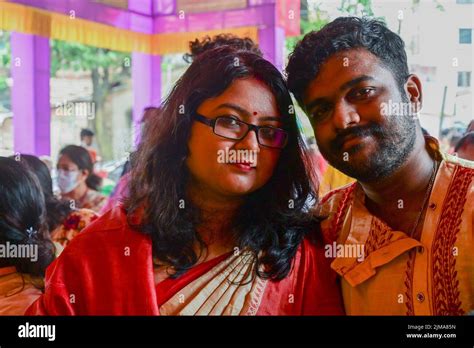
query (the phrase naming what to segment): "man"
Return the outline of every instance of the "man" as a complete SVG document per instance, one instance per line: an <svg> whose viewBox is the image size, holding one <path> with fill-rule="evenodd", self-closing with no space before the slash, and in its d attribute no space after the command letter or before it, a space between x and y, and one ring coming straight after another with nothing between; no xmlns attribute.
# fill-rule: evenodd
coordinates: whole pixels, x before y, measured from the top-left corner
<svg viewBox="0 0 474 348"><path fill-rule="evenodd" d="M81 129L80 136L81 142L81 146L87 149L91 157L93 163L96 163L98 159L97 151L92 147L93 139L94 135L95 135L93 131L89 129L85 128Z"/></svg>
<svg viewBox="0 0 474 348"><path fill-rule="evenodd" d="M95 135L93 131L89 129L85 128L83 129L81 129L80 136L81 141L81 145L85 147L90 147L92 144L94 135Z"/></svg>
<svg viewBox="0 0 474 348"><path fill-rule="evenodd" d="M357 182L331 192L321 200L320 213L329 216L322 225L325 237L336 240L326 246L327 256L335 256L331 266L340 275L346 313L352 315L465 315L474 309L474 235L473 231L474 167L472 163L452 156L441 154L436 139L423 136L417 117L422 105L422 87L419 77L409 74L403 40L379 21L352 17L335 19L319 31L308 33L291 54L287 68L289 88L310 118L320 151L330 164L350 177L356 178ZM355 247L361 247L363 255L354 255Z"/></svg>

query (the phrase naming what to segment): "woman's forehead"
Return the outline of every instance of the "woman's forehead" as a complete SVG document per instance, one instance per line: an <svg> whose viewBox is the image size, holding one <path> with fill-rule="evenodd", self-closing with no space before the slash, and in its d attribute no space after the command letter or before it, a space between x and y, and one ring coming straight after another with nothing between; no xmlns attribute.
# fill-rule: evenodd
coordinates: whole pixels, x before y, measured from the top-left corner
<svg viewBox="0 0 474 348"><path fill-rule="evenodd" d="M238 106L235 111L245 114L267 116L275 116L279 115L276 99L271 89L262 82L254 78L248 78L244 79L235 79L232 83L225 91L218 96L207 100L201 105L205 111L212 112L227 108L232 110L232 105Z"/></svg>
<svg viewBox="0 0 474 348"><path fill-rule="evenodd" d="M60 164L72 166L76 166L76 165L70 158L70 157L65 154L61 154L58 159L58 164Z"/></svg>

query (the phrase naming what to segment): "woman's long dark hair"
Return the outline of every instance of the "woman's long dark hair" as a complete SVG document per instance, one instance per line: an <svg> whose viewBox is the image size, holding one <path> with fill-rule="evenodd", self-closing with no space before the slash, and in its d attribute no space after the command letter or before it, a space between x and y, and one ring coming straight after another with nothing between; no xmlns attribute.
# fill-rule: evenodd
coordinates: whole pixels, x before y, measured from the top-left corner
<svg viewBox="0 0 474 348"><path fill-rule="evenodd" d="M86 180L86 184L91 190L99 191L102 183L102 179L94 173L93 163L89 153L86 149L80 146L74 145L69 145L60 150L60 155L66 155L73 162L78 166L79 170L88 170L89 174Z"/></svg>
<svg viewBox="0 0 474 348"><path fill-rule="evenodd" d="M46 164L37 157L32 155L22 154L19 157L19 162L24 165L27 169L32 171L38 178L44 195L46 207L47 219L49 230L52 231L62 223L70 213L72 210L68 201L62 201L55 197L53 191L53 185L49 169Z"/></svg>
<svg viewBox="0 0 474 348"><path fill-rule="evenodd" d="M54 260L55 248L49 237L48 227L46 221L46 211L44 197L37 177L18 162L10 158L0 157L0 190L1 194L0 205L0 243L5 245L7 241L12 245L29 244L38 245L38 260L35 262L27 258L8 258L4 260L8 265L15 266L19 272L37 276L44 276L45 269Z"/></svg>
<svg viewBox="0 0 474 348"><path fill-rule="evenodd" d="M237 232L235 236L240 250L250 250L257 258L257 266L264 265L264 271L256 273L262 278L283 279L290 271L293 258L306 232L317 227L313 218L305 212L305 203L310 198L315 198L315 188L305 166L306 157L304 143L299 133L291 98L281 74L273 65L258 55L251 52L223 46L205 52L198 56L178 81L163 105L161 117L149 120L148 129L138 148L136 162L133 168L129 199L125 203L130 225L151 236L154 256L161 262L172 267L178 276L194 265L199 258L193 248L197 241L201 246L201 253L205 247L195 228L199 223L200 212L186 197L186 187L189 177L189 172L185 162L189 152L188 143L194 113L205 100L220 95L237 79L254 77L269 87L275 96L285 129L289 132L289 140L281 155L272 177L262 188L248 195L233 224ZM132 217L143 206L142 224L137 225L132 222ZM186 209L179 209L184 198Z"/></svg>

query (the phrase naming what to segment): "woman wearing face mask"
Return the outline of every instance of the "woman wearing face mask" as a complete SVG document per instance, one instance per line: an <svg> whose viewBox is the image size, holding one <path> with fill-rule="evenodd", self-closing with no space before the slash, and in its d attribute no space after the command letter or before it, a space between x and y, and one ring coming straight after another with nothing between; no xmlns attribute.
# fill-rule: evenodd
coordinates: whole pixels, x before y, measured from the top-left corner
<svg viewBox="0 0 474 348"><path fill-rule="evenodd" d="M98 213L106 201L106 197L99 193L99 191L102 179L93 173L93 164L90 156L87 150L81 146L69 145L61 150L58 161L57 166L58 173L57 182L61 192L61 199L69 201L76 208L86 208L94 211Z"/></svg>
<svg viewBox="0 0 474 348"><path fill-rule="evenodd" d="M298 130L291 99L280 72L270 63L256 54L224 46L210 50L197 57L177 83L164 103L161 117L150 120L132 169L129 198L124 205L113 208L93 223L74 239L48 271L47 277L49 286L42 297L30 307L28 314L67 315L325 315L343 314L335 273L330 270L329 260L324 257L324 244L319 233L318 222L306 212L306 201L315 195L305 164L304 145ZM69 301L71 292L75 294L74 304Z"/></svg>
<svg viewBox="0 0 474 348"><path fill-rule="evenodd" d="M68 201L60 201L53 193L53 186L50 172L46 164L37 157L32 155L20 154L18 160L25 168L35 174L39 180L44 196L46 207L46 213L48 226L51 238L56 247L56 257L60 254L66 245L91 222L95 220L98 216L94 211L87 209L73 209Z"/></svg>

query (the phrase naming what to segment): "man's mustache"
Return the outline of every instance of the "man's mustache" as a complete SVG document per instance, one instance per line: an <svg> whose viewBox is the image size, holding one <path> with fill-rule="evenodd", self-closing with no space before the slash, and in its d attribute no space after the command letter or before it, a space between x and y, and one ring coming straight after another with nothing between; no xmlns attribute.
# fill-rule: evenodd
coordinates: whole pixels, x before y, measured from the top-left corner
<svg viewBox="0 0 474 348"><path fill-rule="evenodd" d="M330 146L333 151L337 151L341 149L348 138L356 137L369 136L369 135L378 137L383 136L384 133L383 128L378 125L374 124L370 124L362 126L355 126L344 129L339 131L334 139L330 142Z"/></svg>

